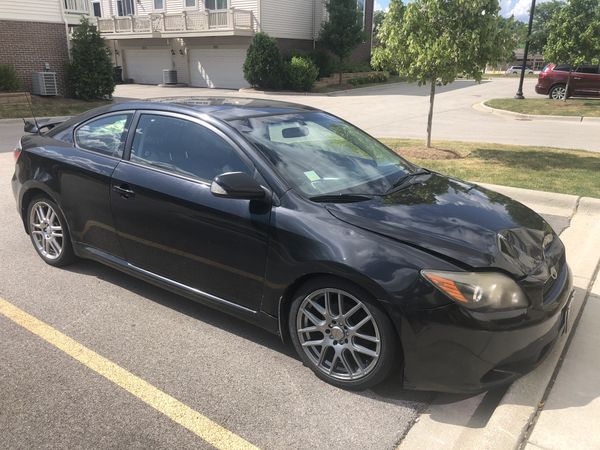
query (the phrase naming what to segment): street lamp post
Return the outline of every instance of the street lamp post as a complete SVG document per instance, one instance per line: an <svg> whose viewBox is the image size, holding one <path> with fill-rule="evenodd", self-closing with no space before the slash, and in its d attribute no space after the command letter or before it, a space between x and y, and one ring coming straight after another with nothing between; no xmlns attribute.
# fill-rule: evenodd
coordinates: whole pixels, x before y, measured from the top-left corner
<svg viewBox="0 0 600 450"><path fill-rule="evenodd" d="M523 86L528 56L530 39L531 35L534 15L536 3L536 0L532 0L529 22L528 27L528 32L524 50L523 62L521 70L520 79L518 90L515 95L515 99L524 99L523 90Z"/></svg>

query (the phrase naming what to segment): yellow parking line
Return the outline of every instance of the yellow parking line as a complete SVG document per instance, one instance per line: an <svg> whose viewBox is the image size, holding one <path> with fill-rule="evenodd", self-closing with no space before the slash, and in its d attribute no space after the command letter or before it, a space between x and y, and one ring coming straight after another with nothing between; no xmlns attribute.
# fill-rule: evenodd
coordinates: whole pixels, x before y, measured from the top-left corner
<svg viewBox="0 0 600 450"><path fill-rule="evenodd" d="M51 344L92 370L124 389L169 418L197 435L205 441L218 449L258 449L255 446L157 388L50 326L15 306L0 297L0 314Z"/></svg>

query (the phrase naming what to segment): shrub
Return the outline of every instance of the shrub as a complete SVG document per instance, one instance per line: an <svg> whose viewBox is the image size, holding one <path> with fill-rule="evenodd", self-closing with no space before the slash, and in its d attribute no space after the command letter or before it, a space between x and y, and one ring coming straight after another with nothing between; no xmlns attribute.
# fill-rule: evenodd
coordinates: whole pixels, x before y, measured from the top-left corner
<svg viewBox="0 0 600 450"><path fill-rule="evenodd" d="M319 71L317 67L309 57L294 56L289 63L286 63L286 83L288 88L297 91L309 91L318 77Z"/></svg>
<svg viewBox="0 0 600 450"><path fill-rule="evenodd" d="M72 97L88 100L104 98L111 98L115 87L114 72L109 49L105 46L105 42L96 28L92 26L86 18L82 18L80 23L73 33L71 54L73 59L67 67L67 81L69 93Z"/></svg>
<svg viewBox="0 0 600 450"><path fill-rule="evenodd" d="M385 72L380 72L378 73L372 73L368 75L361 77L353 78L347 81L351 84L355 86L372 83L384 82L389 79L389 74Z"/></svg>
<svg viewBox="0 0 600 450"><path fill-rule="evenodd" d="M322 49L315 49L308 55L311 59L318 68L319 70L319 78L329 77L335 70L335 64L330 54L326 50Z"/></svg>
<svg viewBox="0 0 600 450"><path fill-rule="evenodd" d="M247 51L247 55L243 67L244 76L247 82L253 86L263 89L275 89L281 86L283 71L283 61L275 40L265 33L259 32L254 37Z"/></svg>
<svg viewBox="0 0 600 450"><path fill-rule="evenodd" d="M13 66L4 64L0 64L0 91L17 91L21 88L21 84L17 76L16 71Z"/></svg>

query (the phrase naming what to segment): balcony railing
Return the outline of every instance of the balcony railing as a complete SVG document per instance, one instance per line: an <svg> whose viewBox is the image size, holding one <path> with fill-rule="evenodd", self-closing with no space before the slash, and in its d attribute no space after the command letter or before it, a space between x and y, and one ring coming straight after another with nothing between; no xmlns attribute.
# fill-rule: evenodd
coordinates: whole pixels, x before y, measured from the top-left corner
<svg viewBox="0 0 600 450"><path fill-rule="evenodd" d="M133 16L106 18L99 18L97 22L98 30L102 33L110 34L127 33L144 33L186 31L191 32L197 32L219 30L242 30L251 31L253 27L253 15L252 11L231 8L226 10L186 11L179 13L170 13L151 14L144 16Z"/></svg>
<svg viewBox="0 0 600 450"><path fill-rule="evenodd" d="M89 14L89 5L87 0L63 0L64 4L65 12L69 13L78 14Z"/></svg>

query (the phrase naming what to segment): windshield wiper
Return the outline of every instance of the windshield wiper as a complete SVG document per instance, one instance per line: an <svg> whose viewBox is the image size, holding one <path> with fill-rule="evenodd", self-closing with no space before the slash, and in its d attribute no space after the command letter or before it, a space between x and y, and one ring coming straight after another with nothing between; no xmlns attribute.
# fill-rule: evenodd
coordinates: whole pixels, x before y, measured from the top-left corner
<svg viewBox="0 0 600 450"><path fill-rule="evenodd" d="M417 176L430 174L431 172L426 169L421 168L413 172L408 174L401 177L386 191L385 195L386 195L401 187L407 183L408 181Z"/></svg>
<svg viewBox="0 0 600 450"><path fill-rule="evenodd" d="M365 195L355 194L346 194L342 193L340 194L331 194L319 195L311 197L310 196L310 200L315 202L332 203L351 203L365 201L370 200L373 198Z"/></svg>

